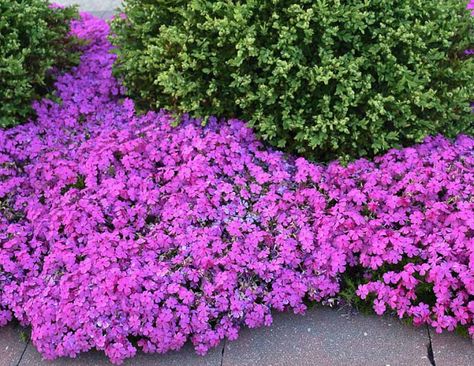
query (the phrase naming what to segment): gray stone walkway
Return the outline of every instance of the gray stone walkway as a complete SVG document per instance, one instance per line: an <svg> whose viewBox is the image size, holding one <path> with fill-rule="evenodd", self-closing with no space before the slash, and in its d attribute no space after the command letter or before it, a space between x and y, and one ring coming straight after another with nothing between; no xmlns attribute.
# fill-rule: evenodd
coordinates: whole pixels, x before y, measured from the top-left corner
<svg viewBox="0 0 474 366"><path fill-rule="evenodd" d="M121 0L50 0L53 2L64 5L72 5L76 4L79 5L80 10L89 12L94 15L105 19L110 17L114 14L114 10L121 4Z"/></svg>
<svg viewBox="0 0 474 366"><path fill-rule="evenodd" d="M451 333L437 334L431 329L425 327L415 328L402 324L399 320L388 317L367 316L350 314L346 311L323 308L316 308L309 311L305 317L291 314L276 314L274 323L270 328L243 329L238 340L231 342L224 342L204 357L197 356L190 345L178 352L164 355L150 355L140 354L125 363L124 366L255 366L426 366L474 366L474 345L470 340ZM0 366L95 366L110 365L103 353L95 352L84 354L76 359L62 359L54 361L44 361L33 345L22 336L23 330L18 326L10 325L0 329ZM55 0L62 5L79 4L81 9L103 18L109 18L121 0ZM430 362L430 348L432 357Z"/></svg>
<svg viewBox="0 0 474 366"><path fill-rule="evenodd" d="M163 355L139 353L136 357L124 363L125 366L255 366L431 366L474 366L474 348L470 340L451 333L439 335L424 327L416 328L403 324L396 318L359 315L341 309L315 308L303 316L286 313L275 315L274 324L270 327L254 329L242 329L239 338L234 342L226 341L203 357L196 355L190 344L178 352ZM31 343L21 336L21 327L11 325L0 329L0 366L102 366L111 365L102 352L93 352L81 355L76 359L61 359L53 361L44 361ZM429 353L430 343L433 350L434 363L430 362Z"/></svg>

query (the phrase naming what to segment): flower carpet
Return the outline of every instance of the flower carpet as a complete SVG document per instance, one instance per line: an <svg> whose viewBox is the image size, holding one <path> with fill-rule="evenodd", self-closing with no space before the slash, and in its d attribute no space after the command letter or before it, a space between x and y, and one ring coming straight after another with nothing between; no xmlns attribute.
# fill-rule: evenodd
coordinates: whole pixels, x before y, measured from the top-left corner
<svg viewBox="0 0 474 366"><path fill-rule="evenodd" d="M359 160L344 166L336 162L323 166L270 149L258 141L243 121L214 119L204 128L198 120L187 117L176 127L167 111L137 113L133 100L124 97L124 90L112 74L114 58L108 38L109 25L85 13L72 26L72 33L87 41L80 65L57 79L55 101L46 99L34 104L38 117L28 123L0 133L0 326L15 318L32 328L32 342L46 358L69 357L94 349L103 350L115 364L135 355L137 348L160 353L180 349L189 339L201 355L225 339L236 339L241 326L256 327L272 324L272 311L304 312L309 304L338 298L346 271L361 273L357 296L370 302L378 314L394 310L401 317L411 317L415 325L428 324L440 331L464 327L474 338L474 138L463 135L452 141L440 136L427 138L421 145L389 152L371 161Z"/></svg>

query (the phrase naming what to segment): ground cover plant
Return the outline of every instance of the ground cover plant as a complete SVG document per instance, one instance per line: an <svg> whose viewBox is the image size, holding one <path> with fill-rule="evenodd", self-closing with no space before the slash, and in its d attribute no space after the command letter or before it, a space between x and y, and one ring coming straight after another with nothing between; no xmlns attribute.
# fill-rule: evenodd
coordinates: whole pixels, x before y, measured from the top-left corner
<svg viewBox="0 0 474 366"><path fill-rule="evenodd" d="M0 0L0 127L12 126L24 121L34 112L31 107L32 101L46 95L52 89L53 83L51 68L64 69L77 63L79 59L78 45L75 38L70 36L69 29L69 24L72 19L79 17L76 9L72 7L62 8L55 6L51 6L47 0Z"/></svg>
<svg viewBox="0 0 474 366"><path fill-rule="evenodd" d="M0 131L0 326L14 318L32 327L32 342L47 359L75 355L95 348L104 351L115 364L135 354L137 347L152 353L180 349L189 339L201 355L225 338L236 339L241 326L255 327L272 324L271 310L304 312L308 303L338 298L344 272L355 270L362 273L356 295L371 302L378 314L390 311L412 318L416 324L428 324L440 331L463 325L474 339L474 138L462 135L453 141L440 136L427 138L422 144L400 150L392 150L372 161L358 160L345 167L336 162L323 166L273 150L262 144L241 120L209 121L207 127L187 116L179 127L173 127L173 117L164 111L137 115L133 101L123 97L124 90L112 76L113 55L107 37L109 31L107 24L84 13L82 20L72 23L72 34L89 41L78 67L57 79L56 90L61 103L45 99L34 105L38 118L27 124Z"/></svg>
<svg viewBox="0 0 474 366"><path fill-rule="evenodd" d="M211 115L242 118L250 123L263 139L280 148L321 161L327 161L337 157L345 159L376 154L395 146L407 146L431 134L441 133L452 137L460 133L473 133L474 129L468 103L473 96L474 74L474 60L465 56L463 52L474 44L473 19L466 10L467 1L385 0L366 1L354 0L293 0L253 0L237 1L217 0L167 1L128 0L124 2L125 15L114 22L114 43L117 47L118 59L115 69L133 97L149 106L202 117Z"/></svg>

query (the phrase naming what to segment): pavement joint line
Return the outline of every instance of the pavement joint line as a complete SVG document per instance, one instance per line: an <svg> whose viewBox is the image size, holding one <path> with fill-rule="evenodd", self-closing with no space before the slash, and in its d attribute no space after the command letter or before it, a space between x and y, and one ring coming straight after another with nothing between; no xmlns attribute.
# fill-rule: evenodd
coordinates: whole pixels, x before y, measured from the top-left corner
<svg viewBox="0 0 474 366"><path fill-rule="evenodd" d="M434 354L433 350L431 334L430 327L427 325L426 327L428 335L429 342L427 345L427 356L432 366L436 366L436 363Z"/></svg>
<svg viewBox="0 0 474 366"><path fill-rule="evenodd" d="M20 366L21 362L26 351L30 343L30 339L29 338L25 345L25 347L16 366Z"/></svg>
<svg viewBox="0 0 474 366"><path fill-rule="evenodd" d="M224 338L222 351L221 355L221 359L220 366L223 366L224 358L225 350L226 346L226 342L227 340L228 339Z"/></svg>

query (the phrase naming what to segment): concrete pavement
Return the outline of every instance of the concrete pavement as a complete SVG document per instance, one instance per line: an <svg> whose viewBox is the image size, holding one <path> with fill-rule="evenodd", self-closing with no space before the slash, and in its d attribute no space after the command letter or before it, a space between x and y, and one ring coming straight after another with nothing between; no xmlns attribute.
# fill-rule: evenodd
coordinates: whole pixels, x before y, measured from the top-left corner
<svg viewBox="0 0 474 366"><path fill-rule="evenodd" d="M347 310L316 307L307 312L304 316L287 313L276 313L273 326L255 329L242 328L238 340L223 342L204 357L196 355L190 344L178 352L162 355L141 353L124 363L125 366L255 366L431 366L474 366L474 346L470 340L452 333L436 334L425 326L417 328L405 325L400 320L388 316L382 317L355 314ZM80 355L77 359L61 359L53 361L44 361L32 344L21 335L22 329L16 325L10 325L0 330L0 366L102 366L111 365L103 353L95 351Z"/></svg>

